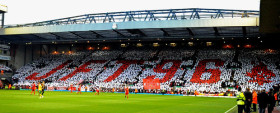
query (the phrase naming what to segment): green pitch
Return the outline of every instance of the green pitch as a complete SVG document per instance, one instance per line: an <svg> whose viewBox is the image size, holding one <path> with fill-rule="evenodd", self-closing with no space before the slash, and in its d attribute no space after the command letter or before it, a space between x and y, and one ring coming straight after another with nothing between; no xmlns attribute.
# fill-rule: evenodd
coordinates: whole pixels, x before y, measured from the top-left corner
<svg viewBox="0 0 280 113"><path fill-rule="evenodd" d="M129 99L124 99L124 94L116 93L102 93L99 95L95 95L91 92L84 92L80 95L75 93L65 92L45 91L44 98L40 99L37 92L35 96L30 94L30 91L8 90L0 90L0 113L8 113L12 112L19 113L71 113L86 113L84 112L91 113L223 113L231 108L236 105L236 99L230 98L217 98L203 97L181 96L155 95L133 94L129 94Z"/></svg>

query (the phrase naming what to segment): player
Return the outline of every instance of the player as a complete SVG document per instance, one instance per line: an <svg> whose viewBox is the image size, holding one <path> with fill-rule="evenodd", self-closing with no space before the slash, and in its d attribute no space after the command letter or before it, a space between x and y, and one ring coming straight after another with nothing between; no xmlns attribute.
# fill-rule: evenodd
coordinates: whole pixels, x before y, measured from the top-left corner
<svg viewBox="0 0 280 113"><path fill-rule="evenodd" d="M42 97L45 97L43 96L44 94L45 86L45 82L43 80L42 85Z"/></svg>
<svg viewBox="0 0 280 113"><path fill-rule="evenodd" d="M40 99L43 98L42 95L42 86L40 82L38 84L39 97Z"/></svg>
<svg viewBox="0 0 280 113"><path fill-rule="evenodd" d="M31 94L31 96L33 91L35 96L35 94L36 86L34 81L32 85L31 86L31 91L32 89Z"/></svg>
<svg viewBox="0 0 280 113"><path fill-rule="evenodd" d="M78 93L82 94L81 91L81 85L80 83L77 94L80 94Z"/></svg>
<svg viewBox="0 0 280 113"><path fill-rule="evenodd" d="M125 89L125 98L128 99L129 89L127 86Z"/></svg>
<svg viewBox="0 0 280 113"><path fill-rule="evenodd" d="M87 86L85 86L85 92L87 92Z"/></svg>
<svg viewBox="0 0 280 113"><path fill-rule="evenodd" d="M11 84L9 84L8 89L11 90L11 86L12 88Z"/></svg>
<svg viewBox="0 0 280 113"><path fill-rule="evenodd" d="M95 96L96 94L99 95L99 88L96 88L96 91Z"/></svg>
<svg viewBox="0 0 280 113"><path fill-rule="evenodd" d="M195 90L194 94L195 96L198 95L198 92Z"/></svg>
<svg viewBox="0 0 280 113"><path fill-rule="evenodd" d="M73 90L73 84L71 84L70 86L71 94Z"/></svg>
<svg viewBox="0 0 280 113"><path fill-rule="evenodd" d="M138 89L136 87L135 89L135 94L139 93L138 92Z"/></svg>

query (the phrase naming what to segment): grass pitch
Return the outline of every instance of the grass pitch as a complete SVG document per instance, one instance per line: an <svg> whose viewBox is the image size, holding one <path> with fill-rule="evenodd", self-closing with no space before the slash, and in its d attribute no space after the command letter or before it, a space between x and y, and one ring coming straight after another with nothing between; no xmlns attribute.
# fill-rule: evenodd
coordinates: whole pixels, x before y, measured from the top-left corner
<svg viewBox="0 0 280 113"><path fill-rule="evenodd" d="M181 96L159 95L130 94L129 95L129 99L124 99L124 94L120 93L102 93L99 95L95 95L91 92L84 92L81 94L76 94L76 92L71 93L69 92L45 91L44 98L40 99L39 98L37 91L35 96L30 94L31 91L7 90L0 90L0 112L3 113L61 113L86 113L84 112L93 113L223 113L231 108L236 105L236 99L230 98L219 98L203 97Z"/></svg>

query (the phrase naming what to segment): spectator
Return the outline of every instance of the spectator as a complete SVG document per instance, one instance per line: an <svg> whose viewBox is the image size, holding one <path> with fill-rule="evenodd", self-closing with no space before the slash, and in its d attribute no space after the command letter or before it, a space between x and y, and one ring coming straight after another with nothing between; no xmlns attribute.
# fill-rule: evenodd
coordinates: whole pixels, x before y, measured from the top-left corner
<svg viewBox="0 0 280 113"><path fill-rule="evenodd" d="M273 89L271 88L268 93L268 113L272 113L273 110L275 106L275 99L273 91Z"/></svg>
<svg viewBox="0 0 280 113"><path fill-rule="evenodd" d="M275 106L278 106L278 93L276 91L274 94L275 102Z"/></svg>
<svg viewBox="0 0 280 113"><path fill-rule="evenodd" d="M257 94L255 90L253 90L252 98L253 108L253 112L256 112L256 106L258 101L257 100Z"/></svg>
<svg viewBox="0 0 280 113"><path fill-rule="evenodd" d="M277 95L278 97L278 103L277 103L279 107L280 105L280 92L279 90Z"/></svg>
<svg viewBox="0 0 280 113"><path fill-rule="evenodd" d="M264 88L262 88L261 93L258 94L258 98L257 98L259 105L259 113L265 113L265 110L267 106L268 100L268 95L266 93Z"/></svg>
<svg viewBox="0 0 280 113"><path fill-rule="evenodd" d="M248 87L244 93L245 99L246 97L245 104L245 111L246 113L250 113L252 101L252 93L251 93L249 88Z"/></svg>
<svg viewBox="0 0 280 113"><path fill-rule="evenodd" d="M243 112L245 108L245 101L246 99L243 93L242 91L241 93L241 88L239 87L238 89L237 98L238 112L239 113L243 113Z"/></svg>

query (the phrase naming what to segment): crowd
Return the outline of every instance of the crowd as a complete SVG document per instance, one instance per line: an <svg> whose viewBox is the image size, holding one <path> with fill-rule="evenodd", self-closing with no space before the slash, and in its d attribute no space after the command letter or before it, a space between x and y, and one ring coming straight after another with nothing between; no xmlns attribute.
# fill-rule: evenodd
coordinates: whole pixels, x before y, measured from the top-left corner
<svg viewBox="0 0 280 113"><path fill-rule="evenodd" d="M7 71L11 71L12 69L5 65L1 64L0 65L0 70Z"/></svg>
<svg viewBox="0 0 280 113"><path fill-rule="evenodd" d="M213 93L216 92L225 92L229 89L226 89L222 88L221 84L226 81L230 81L230 77L232 76L231 71L232 73L231 69L226 69L225 66L230 63L233 59L235 51L233 50L210 50L206 49L208 50L201 50L196 54L199 54L195 57L197 58L196 62L194 65L195 68L188 70L184 76L184 78L186 81L185 86L187 90L192 90L193 92L196 90L201 92L204 91Z"/></svg>
<svg viewBox="0 0 280 113"><path fill-rule="evenodd" d="M261 90L259 89L263 88L268 89L272 87L273 85L278 84L280 83L279 78L279 69L276 68L276 62L279 62L279 53L277 52L269 52L265 50L252 50L254 51L248 50L242 50L239 55L238 60L242 64L240 69L236 69L234 72L234 77L233 79L243 88L241 89L245 89L248 87L251 89Z"/></svg>
<svg viewBox="0 0 280 113"><path fill-rule="evenodd" d="M70 54L62 54L48 55L40 58L18 69L12 79L18 79L17 85L30 85L30 83L40 81L46 81L46 86L63 86L68 87L72 84L77 84L85 81L91 85L89 87L114 88L123 88L125 84L129 84L130 89L135 89L144 90L143 83L143 79L152 78L158 78L160 82L160 89L168 91L174 90L173 86L180 86L179 90L183 91L206 93L218 93L232 91L236 91L238 86L244 89L248 88L258 90L262 88L269 89L274 85L280 83L278 64L279 60L279 51L253 50L204 49L192 50L184 49L130 49L126 50L108 50L86 51L78 52Z"/></svg>

